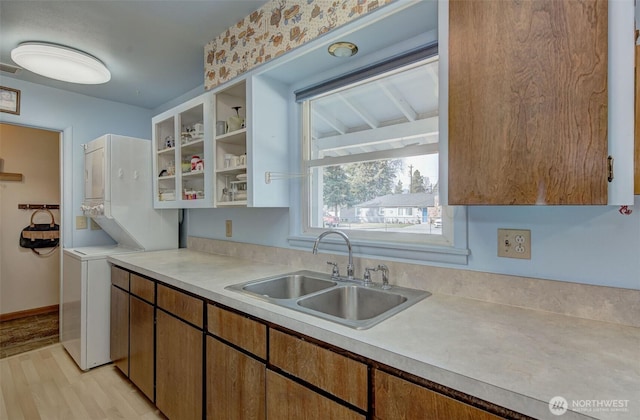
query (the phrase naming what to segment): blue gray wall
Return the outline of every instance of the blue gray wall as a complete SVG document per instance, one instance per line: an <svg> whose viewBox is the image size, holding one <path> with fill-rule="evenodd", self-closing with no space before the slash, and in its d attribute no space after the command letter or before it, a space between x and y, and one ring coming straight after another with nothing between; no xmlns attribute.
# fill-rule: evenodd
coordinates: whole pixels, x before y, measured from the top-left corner
<svg viewBox="0 0 640 420"><path fill-rule="evenodd" d="M627 288L640 289L640 196L635 196L634 212L628 216L621 215L616 207L601 206L565 207L502 207L492 206L472 207L468 208L468 242L471 253L468 265L458 268L539 278ZM153 111L67 92L9 78L4 76L1 81L3 85L21 90L21 115L0 114L0 121L61 131L70 128L72 132L71 159L70 163L72 176L65 189L70 195L72 217L81 214L79 208L82 198L82 151L79 145L105 133L111 133L150 138L152 115L171 106L173 103ZM233 241L288 247L290 216L288 209L198 209L185 212L186 234L225 240L224 222L228 219L233 220ZM532 230L532 260L526 260L497 258L497 228L519 228ZM111 239L101 231L73 230L72 238L65 238L65 246L82 246L112 243ZM199 88L185 94L184 100L203 92Z"/></svg>
<svg viewBox="0 0 640 420"><path fill-rule="evenodd" d="M151 110L99 99L3 76L0 80L1 85L21 90L20 115L0 113L1 122L65 132L65 147L61 154L63 158L63 198L62 202L63 228L63 243L65 247L113 244L113 240L101 230L73 230L75 216L82 215L80 208L83 196L83 152L81 145L104 134L110 133L150 139L151 135Z"/></svg>

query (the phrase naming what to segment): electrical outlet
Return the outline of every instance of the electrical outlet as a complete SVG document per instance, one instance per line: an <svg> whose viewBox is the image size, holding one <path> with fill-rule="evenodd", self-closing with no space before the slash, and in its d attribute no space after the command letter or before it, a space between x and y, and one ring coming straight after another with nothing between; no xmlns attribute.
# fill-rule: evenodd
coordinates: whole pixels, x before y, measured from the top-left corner
<svg viewBox="0 0 640 420"><path fill-rule="evenodd" d="M87 229L87 220L86 216L76 216L76 229L79 230L83 229Z"/></svg>
<svg viewBox="0 0 640 420"><path fill-rule="evenodd" d="M226 220L225 224L226 228L226 237L232 237L232 220Z"/></svg>
<svg viewBox="0 0 640 420"><path fill-rule="evenodd" d="M503 229L498 229L498 256L502 257L524 259L531 259L531 230Z"/></svg>

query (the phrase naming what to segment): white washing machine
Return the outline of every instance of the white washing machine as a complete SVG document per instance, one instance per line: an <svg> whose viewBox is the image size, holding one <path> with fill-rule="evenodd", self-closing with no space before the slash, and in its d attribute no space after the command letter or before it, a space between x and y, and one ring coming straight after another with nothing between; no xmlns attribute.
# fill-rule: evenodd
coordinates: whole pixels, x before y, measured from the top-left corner
<svg viewBox="0 0 640 420"><path fill-rule="evenodd" d="M77 248L63 249L63 275L61 284L60 309L60 341L82 370L87 370L110 362L110 267L106 259L108 255L133 252L141 252L117 246L98 246Z"/></svg>

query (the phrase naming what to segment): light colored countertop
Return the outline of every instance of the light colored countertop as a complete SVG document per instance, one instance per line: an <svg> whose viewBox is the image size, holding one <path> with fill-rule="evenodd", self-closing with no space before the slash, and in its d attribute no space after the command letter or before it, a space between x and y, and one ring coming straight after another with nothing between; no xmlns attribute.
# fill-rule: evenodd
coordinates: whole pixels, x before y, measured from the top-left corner
<svg viewBox="0 0 640 420"><path fill-rule="evenodd" d="M306 268L261 263L224 256L181 249L108 256L110 262L192 293L410 373L533 417L545 419L640 419L640 329L445 295L433 295L400 313L367 330L357 330L284 308L233 291L225 290L225 286ZM549 401L557 395L567 400L570 410L559 417L549 411Z"/></svg>

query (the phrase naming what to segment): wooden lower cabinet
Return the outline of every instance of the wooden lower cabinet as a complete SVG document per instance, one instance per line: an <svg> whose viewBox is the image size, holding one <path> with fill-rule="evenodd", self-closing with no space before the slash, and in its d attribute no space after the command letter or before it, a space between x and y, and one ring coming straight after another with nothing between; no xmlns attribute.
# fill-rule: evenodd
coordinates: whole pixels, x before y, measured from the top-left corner
<svg viewBox="0 0 640 420"><path fill-rule="evenodd" d="M266 388L267 392L267 418L283 420L365 420L365 416L352 410L301 385L271 370L267 370Z"/></svg>
<svg viewBox="0 0 640 420"><path fill-rule="evenodd" d="M202 418L203 398L203 331L192 326L161 310L156 310L156 405L170 420L190 420Z"/></svg>
<svg viewBox="0 0 640 420"><path fill-rule="evenodd" d="M111 290L110 333L110 356L116 367L127 376L129 375L129 293L111 284Z"/></svg>
<svg viewBox="0 0 640 420"><path fill-rule="evenodd" d="M130 338L129 361L129 379L152 401L154 401L154 306L140 299L133 295L130 295L130 315L129 324Z"/></svg>
<svg viewBox="0 0 640 420"><path fill-rule="evenodd" d="M324 390L342 400L365 411L368 405L368 372L367 365L335 352L281 331L270 329L269 360L273 365L302 380Z"/></svg>
<svg viewBox="0 0 640 420"><path fill-rule="evenodd" d="M223 343L215 338L207 336L207 372L206 381L207 403L206 418L213 420L221 419L230 420L264 420L266 411L265 384L266 364L259 361Z"/></svg>
<svg viewBox="0 0 640 420"><path fill-rule="evenodd" d="M269 326L257 319L205 302L199 298L115 267L112 273L111 302L111 356L116 366L171 420L263 420L267 419L288 420L362 420L367 419L386 420L419 419L493 420L502 418L482 409L478 405L508 418L525 416L483 401L469 405L470 397L452 390L444 392L460 399L454 399L420 385L420 379L407 380L380 370L380 364L289 331L282 331L276 326Z"/></svg>
<svg viewBox="0 0 640 420"><path fill-rule="evenodd" d="M377 420L419 419L442 420L494 420L502 418L435 392L421 386L376 369L374 380L374 395L375 405L373 418Z"/></svg>

